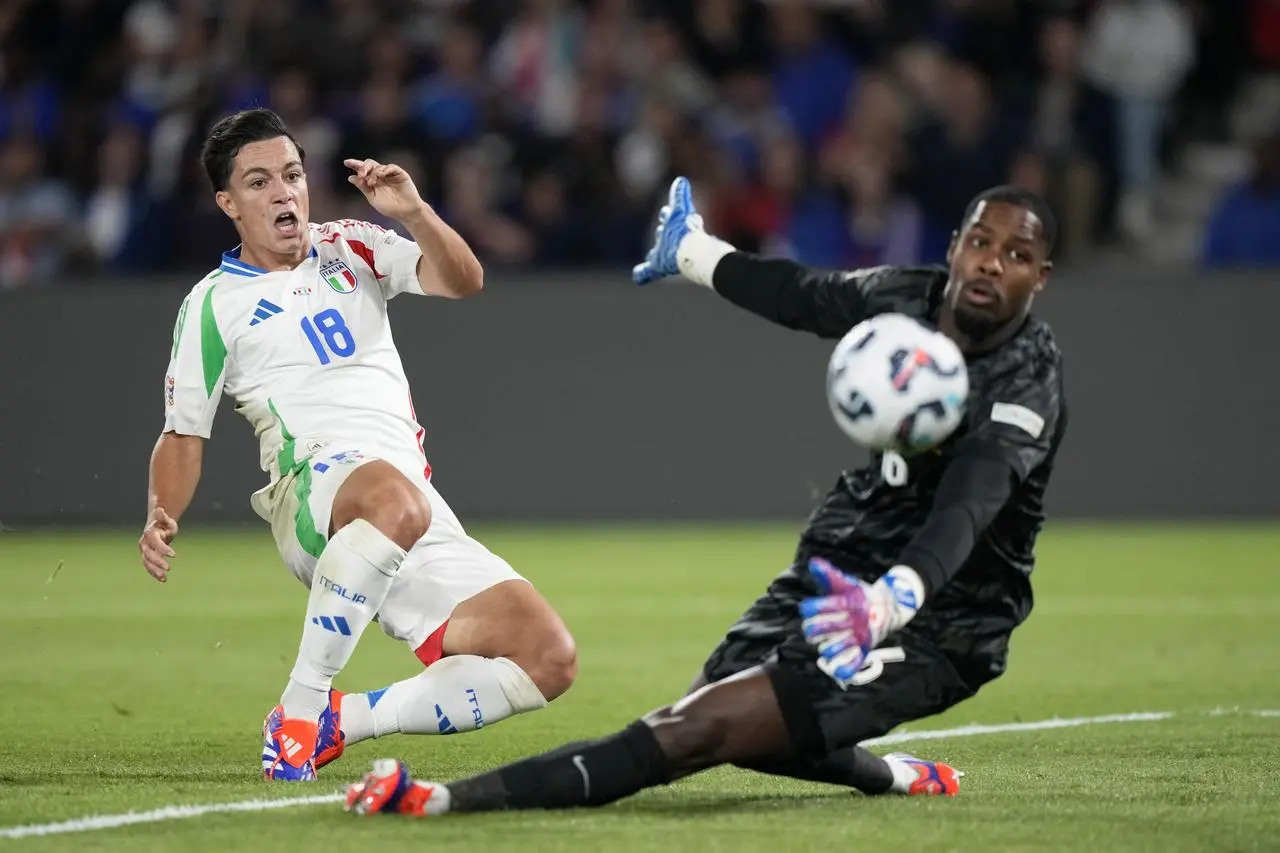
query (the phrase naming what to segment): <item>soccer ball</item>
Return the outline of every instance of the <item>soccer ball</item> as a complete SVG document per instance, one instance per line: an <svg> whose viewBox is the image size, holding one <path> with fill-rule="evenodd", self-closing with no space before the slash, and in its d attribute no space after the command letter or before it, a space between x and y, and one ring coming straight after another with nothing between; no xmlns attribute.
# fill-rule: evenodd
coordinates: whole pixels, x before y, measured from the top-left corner
<svg viewBox="0 0 1280 853"><path fill-rule="evenodd" d="M941 333L903 314L882 314L856 325L837 345L830 358L826 381L827 399L838 427L857 444L876 452L891 451L906 454L928 450L944 442L960 424L970 386L964 356L954 342Z"/></svg>

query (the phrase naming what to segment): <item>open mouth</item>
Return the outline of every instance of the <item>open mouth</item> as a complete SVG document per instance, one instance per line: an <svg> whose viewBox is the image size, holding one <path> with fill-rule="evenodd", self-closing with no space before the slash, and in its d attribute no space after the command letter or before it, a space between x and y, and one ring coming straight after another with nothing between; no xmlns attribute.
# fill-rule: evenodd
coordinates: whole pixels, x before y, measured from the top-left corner
<svg viewBox="0 0 1280 853"><path fill-rule="evenodd" d="M274 223L275 227L280 234L285 237L295 237L299 234L300 224L297 215L292 212L286 212L280 214L275 218Z"/></svg>
<svg viewBox="0 0 1280 853"><path fill-rule="evenodd" d="M965 300L976 306L988 306L994 304L998 299L997 290L988 282L980 280L970 282L964 287L962 295Z"/></svg>

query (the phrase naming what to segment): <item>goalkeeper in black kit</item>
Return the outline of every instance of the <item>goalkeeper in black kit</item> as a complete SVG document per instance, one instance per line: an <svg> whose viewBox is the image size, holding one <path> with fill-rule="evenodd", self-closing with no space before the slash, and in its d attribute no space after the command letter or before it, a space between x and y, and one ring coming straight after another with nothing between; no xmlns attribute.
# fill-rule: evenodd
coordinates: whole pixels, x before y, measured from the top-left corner
<svg viewBox="0 0 1280 853"><path fill-rule="evenodd" d="M1033 298L1046 284L1056 229L1053 215L1039 195L1014 187L996 187L974 198L950 243L947 266L821 273L790 261L749 256L705 232L686 179L678 178L660 215L655 244L632 278L641 285L679 274L742 308L783 326L836 340L869 316L897 312L920 319L953 339L965 354L971 390L963 423L940 447L908 458L879 453L861 470L843 473L802 532L794 561L728 631L685 696L605 738L579 742L464 780L445 783L412 780L403 762L385 758L347 792L346 808L357 813L435 814L599 806L722 764L879 794L957 794L960 773L945 764L902 754L879 757L859 745L904 723L942 712L971 696L1005 670L1011 633L1030 614L1035 540L1044 520L1043 499L1066 424L1061 357L1049 327L1030 313Z"/></svg>

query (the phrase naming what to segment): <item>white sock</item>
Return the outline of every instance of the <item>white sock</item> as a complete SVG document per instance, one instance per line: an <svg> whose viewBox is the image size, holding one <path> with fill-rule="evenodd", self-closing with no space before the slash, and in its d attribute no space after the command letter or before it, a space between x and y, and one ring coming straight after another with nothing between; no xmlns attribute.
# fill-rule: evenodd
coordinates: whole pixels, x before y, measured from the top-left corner
<svg viewBox="0 0 1280 853"><path fill-rule="evenodd" d="M714 289L713 280L715 268L723 257L737 250L734 246L699 229L694 229L682 238L677 249L677 263L681 273L689 280L700 285Z"/></svg>
<svg viewBox="0 0 1280 853"><path fill-rule="evenodd" d="M416 676L371 692L346 694L341 703L341 725L346 745L392 733L431 734L451 734L473 730L493 724L512 715L543 708L548 702L522 668L505 658L491 659L470 654L444 657Z"/></svg>
<svg viewBox="0 0 1280 853"><path fill-rule="evenodd" d="M329 540L315 568L297 660L281 700L286 717L316 720L326 706L333 677L346 665L363 633L382 605L406 552L365 519L357 519L342 528Z"/></svg>
<svg viewBox="0 0 1280 853"><path fill-rule="evenodd" d="M890 755L883 758L893 773L893 782L890 788L890 793L907 794L911 786L919 778L916 769L899 758Z"/></svg>

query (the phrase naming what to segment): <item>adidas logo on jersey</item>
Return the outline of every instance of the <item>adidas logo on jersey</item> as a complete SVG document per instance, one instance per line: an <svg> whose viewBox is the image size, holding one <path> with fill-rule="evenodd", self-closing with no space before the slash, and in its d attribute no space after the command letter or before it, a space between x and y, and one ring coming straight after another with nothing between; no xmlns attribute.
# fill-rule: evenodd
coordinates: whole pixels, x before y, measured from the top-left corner
<svg viewBox="0 0 1280 853"><path fill-rule="evenodd" d="M265 299L260 299L255 310L253 317L250 322L250 326L254 326L263 321L283 312L282 308Z"/></svg>

